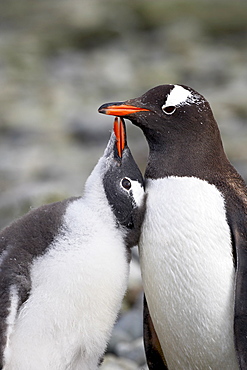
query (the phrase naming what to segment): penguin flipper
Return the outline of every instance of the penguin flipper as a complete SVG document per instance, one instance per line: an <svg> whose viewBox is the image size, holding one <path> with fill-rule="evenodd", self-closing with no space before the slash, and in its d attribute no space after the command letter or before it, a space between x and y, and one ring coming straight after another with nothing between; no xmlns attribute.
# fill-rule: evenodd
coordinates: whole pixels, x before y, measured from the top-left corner
<svg viewBox="0 0 247 370"><path fill-rule="evenodd" d="M4 364L4 354L6 347L8 339L8 333L7 335L8 330L7 317L8 319L10 303L9 299L9 295L6 290L3 292L1 292L0 297L0 302L1 300L0 307L0 369L2 369ZM0 275L0 279L2 280L1 277Z"/></svg>
<svg viewBox="0 0 247 370"><path fill-rule="evenodd" d="M234 331L235 345L238 359L240 367L240 369L247 369L247 229L244 234L239 228L235 227L233 230L233 234L235 247L236 259L236 266L235 289L235 300L234 323Z"/></svg>
<svg viewBox="0 0 247 370"><path fill-rule="evenodd" d="M152 320L149 311L146 299L144 294L143 313L143 319L144 317L143 328L144 344L147 362L149 370L168 370L168 369L162 350L158 337L154 328Z"/></svg>
<svg viewBox="0 0 247 370"><path fill-rule="evenodd" d="M3 249L4 258L2 257L0 272L0 368L1 370L8 355L9 340L15 324L20 306L28 299L31 286L30 276L27 274L23 274L24 267L22 265L22 261L19 261L17 254L26 253L20 249L16 253L16 248L10 244L4 251ZM0 247L2 247L1 242Z"/></svg>
<svg viewBox="0 0 247 370"><path fill-rule="evenodd" d="M235 268L234 306L234 337L236 353L240 368L241 369L247 369L247 189L244 181L232 167L230 170L232 181L227 183L223 182L217 186L224 191L227 221L230 229L231 235L233 259Z"/></svg>

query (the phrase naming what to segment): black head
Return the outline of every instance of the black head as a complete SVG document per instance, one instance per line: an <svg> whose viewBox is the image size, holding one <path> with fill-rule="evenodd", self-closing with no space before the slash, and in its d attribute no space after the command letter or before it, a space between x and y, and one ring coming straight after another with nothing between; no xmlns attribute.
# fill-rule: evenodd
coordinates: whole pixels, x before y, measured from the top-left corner
<svg viewBox="0 0 247 370"><path fill-rule="evenodd" d="M214 118L209 104L203 96L191 88L183 85L160 85L148 91L140 97L123 102L103 104L99 109L99 113L112 114L127 118L134 124L141 128L145 135L149 145L150 151L149 161L146 172L146 177L156 178L171 175L196 175L200 177L206 176L206 172L210 172L212 168L216 168L226 160L221 141L217 124Z"/></svg>
<svg viewBox="0 0 247 370"><path fill-rule="evenodd" d="M144 181L141 173L127 145L125 124L122 118L119 122L116 117L114 125L114 129L103 158L106 163L106 166L103 175L103 184L108 201L111 206L117 221L118 226L124 229L126 241L129 248L137 244L140 236L140 230L144 215L145 206Z"/></svg>

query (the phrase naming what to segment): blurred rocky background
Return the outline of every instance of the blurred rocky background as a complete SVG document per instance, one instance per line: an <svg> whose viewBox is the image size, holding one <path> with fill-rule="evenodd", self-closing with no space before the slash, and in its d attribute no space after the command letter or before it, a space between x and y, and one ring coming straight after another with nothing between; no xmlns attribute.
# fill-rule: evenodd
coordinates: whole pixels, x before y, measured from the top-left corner
<svg viewBox="0 0 247 370"><path fill-rule="evenodd" d="M103 0L1 0L0 5L0 227L7 225L10 221L26 212L32 207L82 193L84 182L105 148L114 118L97 114L97 109L103 102L123 100L138 96L155 85L166 83L179 83L189 85L204 95L209 101L219 124L225 148L229 158L247 181L247 1L189 0L185 1L171 0L162 1L124 0L107 1ZM106 370L122 370L146 369L142 338L141 310L142 306L142 290L137 251L135 247L129 289L102 368ZM147 154L147 146L141 132L129 124L127 128L129 145L140 167L144 171Z"/></svg>

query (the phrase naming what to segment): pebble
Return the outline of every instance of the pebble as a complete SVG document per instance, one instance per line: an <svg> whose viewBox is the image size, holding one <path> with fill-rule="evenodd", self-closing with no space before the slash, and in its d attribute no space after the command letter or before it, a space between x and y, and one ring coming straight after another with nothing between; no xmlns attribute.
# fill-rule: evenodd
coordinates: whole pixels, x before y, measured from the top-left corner
<svg viewBox="0 0 247 370"><path fill-rule="evenodd" d="M115 349L117 356L127 358L133 361L140 366L144 365L146 361L144 347L143 342L143 338L141 337L131 342L118 342Z"/></svg>
<svg viewBox="0 0 247 370"><path fill-rule="evenodd" d="M139 367L135 362L125 358L120 358L113 355L109 355L105 356L104 360L101 366L100 365L100 370L148 370L148 368L146 365Z"/></svg>

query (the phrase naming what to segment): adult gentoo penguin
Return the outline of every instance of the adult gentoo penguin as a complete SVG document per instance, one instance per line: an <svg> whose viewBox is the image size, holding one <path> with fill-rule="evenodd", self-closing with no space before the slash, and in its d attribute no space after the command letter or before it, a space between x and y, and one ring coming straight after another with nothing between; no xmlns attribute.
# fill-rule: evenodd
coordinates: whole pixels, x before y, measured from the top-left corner
<svg viewBox="0 0 247 370"><path fill-rule="evenodd" d="M140 97L122 102L105 104L99 108L99 112L128 118L134 124L141 128L148 142L150 151L145 175L147 196L146 215L144 220L140 242L140 253L144 290L146 298L144 310L144 339L148 364L150 369L218 369L247 369L247 191L244 181L229 162L224 152L218 127L209 104L203 96L191 88L183 85L161 85L150 90Z"/></svg>
<svg viewBox="0 0 247 370"><path fill-rule="evenodd" d="M104 352L127 286L129 263L129 248L138 242L144 207L144 194L143 179L127 145L124 122L116 118L114 129L104 154L86 182L84 196L43 206L30 212L1 232L0 237L1 256L0 287L0 321L1 369L8 370L95 370Z"/></svg>

